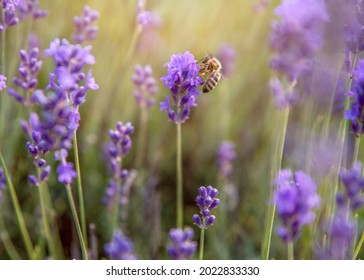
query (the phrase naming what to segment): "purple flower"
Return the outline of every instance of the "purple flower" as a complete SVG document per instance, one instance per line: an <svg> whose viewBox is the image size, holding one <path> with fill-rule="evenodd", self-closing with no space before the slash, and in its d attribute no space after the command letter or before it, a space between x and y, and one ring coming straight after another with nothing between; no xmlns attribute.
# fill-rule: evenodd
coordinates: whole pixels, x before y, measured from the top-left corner
<svg viewBox="0 0 364 280"><path fill-rule="evenodd" d="M301 171L297 171L293 175L290 169L280 170L277 178L273 182L277 187L274 196L274 200L277 206L278 213L282 222L282 226L278 227L277 232L284 242L288 243L296 239L302 228L305 225L311 224L316 216L312 211L312 210L319 207L320 203L320 198L316 191L316 184L308 175Z"/></svg>
<svg viewBox="0 0 364 280"><path fill-rule="evenodd" d="M154 103L155 98L154 97L158 90L157 83L153 75L152 69L150 65L143 67L139 65L135 65L135 72L133 76L132 75L132 80L136 88L134 92L134 95L138 105L141 108L150 108Z"/></svg>
<svg viewBox="0 0 364 280"><path fill-rule="evenodd" d="M68 155L68 154L67 150L63 149L59 150L60 151L55 152L55 159L61 162L57 168L58 177L58 181L63 184L71 184L73 179L77 177L77 173L75 172L73 163L65 161Z"/></svg>
<svg viewBox="0 0 364 280"><path fill-rule="evenodd" d="M161 78L161 80L164 84L165 87L169 88L175 108L173 110L169 97L165 95L165 101L160 103L160 110L166 110L170 119L176 123L182 123L189 117L191 106L198 106L195 102L198 94L201 92L197 89L204 80L199 75L199 66L191 53L185 52L184 54L180 53L172 56L170 62L163 66L168 66L167 75Z"/></svg>
<svg viewBox="0 0 364 280"><path fill-rule="evenodd" d="M136 20L137 18L137 23L144 29L142 30L153 28L159 28L161 24L161 20L159 16L156 12L149 11L144 9L144 2L143 0L139 0L138 2L137 9L137 15Z"/></svg>
<svg viewBox="0 0 364 280"><path fill-rule="evenodd" d="M344 29L344 36L346 51L356 54L362 52L364 49L364 12L363 10L364 6L362 0L351 0L349 1L345 1L345 7L338 6L342 9L347 12L346 15ZM340 10L341 14L344 11Z"/></svg>
<svg viewBox="0 0 364 280"><path fill-rule="evenodd" d="M1 74L0 75L0 91L1 91L6 88L6 80L7 80L6 76L5 76Z"/></svg>
<svg viewBox="0 0 364 280"><path fill-rule="evenodd" d="M352 211L356 210L361 207L364 203L364 196L360 194L364 191L364 178L362 175L363 168L361 162L356 162L353 166L351 170L343 169L340 173L339 178L344 186L344 192L337 194L336 201L339 207L345 207L349 205Z"/></svg>
<svg viewBox="0 0 364 280"><path fill-rule="evenodd" d="M92 10L89 6L85 5L83 9L83 15L74 17L74 21L75 29L76 29L75 34L72 35L71 39L77 43L83 43L86 41L91 41L95 39L97 35L98 31L98 27L94 25L93 25L99 17L99 12Z"/></svg>
<svg viewBox="0 0 364 280"><path fill-rule="evenodd" d="M5 175L2 168L0 166L0 203L2 202L3 196L3 192L5 189L7 182L5 176Z"/></svg>
<svg viewBox="0 0 364 280"><path fill-rule="evenodd" d="M234 70L234 65L236 57L236 53L234 48L231 45L227 44L221 44L218 51L217 57L220 61L222 65L222 72L225 77L229 77L233 74Z"/></svg>
<svg viewBox="0 0 364 280"><path fill-rule="evenodd" d="M219 205L220 201L217 197L218 193L218 189L211 187L213 186L206 186L208 187L200 186L202 187L198 188L199 196L196 197L196 203L199 208L200 208L200 212L201 216L197 215L198 214L193 215L193 220L195 225L196 224L199 228L203 228L206 229L210 226L215 222L216 218L215 216L210 214L211 210L215 208Z"/></svg>
<svg viewBox="0 0 364 280"><path fill-rule="evenodd" d="M183 230L179 228L169 230L169 235L171 242L167 247L167 252L170 257L175 260L186 260L191 259L195 252L197 248L197 242L192 240L194 233L193 228L187 228Z"/></svg>
<svg viewBox="0 0 364 280"><path fill-rule="evenodd" d="M29 17L33 19L37 19L46 16L47 12L39 9L39 5L38 0L2 0L2 6L4 10L4 21L0 23L0 32L10 27L16 25L20 21L22 21Z"/></svg>
<svg viewBox="0 0 364 280"><path fill-rule="evenodd" d="M115 204L115 197L119 197L119 201L117 203L123 204L127 204L130 190L133 180L133 176L129 176L129 172L125 169L121 169L121 164L123 159L132 147L132 141L130 136L134 132L134 128L130 122L123 124L122 122L118 122L115 130L110 130L109 133L110 142L106 146L108 157L107 161L109 162L113 176L109 181L103 200L103 204L109 207Z"/></svg>
<svg viewBox="0 0 364 280"><path fill-rule="evenodd" d="M319 259L342 260L347 260L351 259L351 252L352 244L354 240L356 227L354 222L350 215L345 208L341 207L336 212L330 225L326 231L327 236L329 241L329 245L326 249L322 248L319 249L317 254Z"/></svg>
<svg viewBox="0 0 364 280"><path fill-rule="evenodd" d="M127 237L123 234L121 230L115 230L113 234L112 240L109 243L105 244L104 249L106 254L110 259L115 260L136 260L137 258L136 254L134 252L134 247L132 241Z"/></svg>
<svg viewBox="0 0 364 280"><path fill-rule="evenodd" d="M280 109L283 109L292 105L297 99L297 93L292 87L284 88L280 80L276 78L272 78L270 81L270 87L273 94L276 106Z"/></svg>
<svg viewBox="0 0 364 280"><path fill-rule="evenodd" d="M219 146L217 154L218 158L217 162L220 176L223 178L227 178L231 176L232 175L233 167L232 165L237 156L235 150L235 145L233 142L229 141L223 141Z"/></svg>
<svg viewBox="0 0 364 280"><path fill-rule="evenodd" d="M25 18L30 17L33 19L38 19L46 16L47 15L47 11L39 9L39 5L38 0L23 0L18 2L20 2L20 3L18 7L19 19L22 20L27 19Z"/></svg>
<svg viewBox="0 0 364 280"><path fill-rule="evenodd" d="M27 105L25 106L33 104L32 96L37 87L38 83L37 75L41 68L43 62L39 58L39 50L37 47L27 50L21 50L19 54L20 56L20 64L18 70L18 76L13 79L15 86L22 89L27 96L22 95L19 91L12 88L8 89L8 94L14 97L15 100L22 104Z"/></svg>
<svg viewBox="0 0 364 280"><path fill-rule="evenodd" d="M363 132L362 125L364 121L364 116L363 112L364 104L364 59L358 60L357 66L353 72L353 76L354 80L350 92L346 94L351 98L351 105L350 109L346 110L344 113L344 118L351 121L352 128L354 133L359 137Z"/></svg>
<svg viewBox="0 0 364 280"><path fill-rule="evenodd" d="M271 47L275 54L271 61L271 67L275 70L285 75L290 82L296 80L301 72L309 68L313 57L320 48L322 44L322 25L329 20L324 1L320 0L309 0L305 1L297 0L283 0L280 6L275 10L275 14L279 17L279 21L274 21L272 24Z"/></svg>

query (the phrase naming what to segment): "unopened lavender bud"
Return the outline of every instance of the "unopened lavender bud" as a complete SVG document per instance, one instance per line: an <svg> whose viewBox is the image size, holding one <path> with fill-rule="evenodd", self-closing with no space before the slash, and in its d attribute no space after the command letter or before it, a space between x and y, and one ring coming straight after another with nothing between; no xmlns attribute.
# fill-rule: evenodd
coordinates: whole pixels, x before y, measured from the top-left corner
<svg viewBox="0 0 364 280"><path fill-rule="evenodd" d="M29 177L28 175L28 180L31 184L35 186L38 185L38 180L35 176L31 175Z"/></svg>
<svg viewBox="0 0 364 280"><path fill-rule="evenodd" d="M39 159L37 162L37 166L41 168L45 166L46 162L44 159Z"/></svg>
<svg viewBox="0 0 364 280"><path fill-rule="evenodd" d="M205 229L206 229L210 226L215 222L216 218L214 215L209 216L206 220L205 225Z"/></svg>
<svg viewBox="0 0 364 280"><path fill-rule="evenodd" d="M49 165L45 167L42 171L40 177L41 182L42 182L47 179L51 170L51 166Z"/></svg>
<svg viewBox="0 0 364 280"><path fill-rule="evenodd" d="M199 227L201 228L202 226L202 222L200 216L196 214L194 214L192 218L193 218L194 224L195 224Z"/></svg>

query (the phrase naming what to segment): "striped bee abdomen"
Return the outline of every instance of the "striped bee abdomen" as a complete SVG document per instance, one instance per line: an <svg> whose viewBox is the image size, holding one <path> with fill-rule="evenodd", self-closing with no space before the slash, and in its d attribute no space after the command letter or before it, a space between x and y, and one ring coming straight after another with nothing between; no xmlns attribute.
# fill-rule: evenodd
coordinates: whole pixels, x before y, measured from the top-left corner
<svg viewBox="0 0 364 280"><path fill-rule="evenodd" d="M207 93L213 90L216 86L221 78L221 74L220 71L213 71L206 79L203 85L203 93Z"/></svg>

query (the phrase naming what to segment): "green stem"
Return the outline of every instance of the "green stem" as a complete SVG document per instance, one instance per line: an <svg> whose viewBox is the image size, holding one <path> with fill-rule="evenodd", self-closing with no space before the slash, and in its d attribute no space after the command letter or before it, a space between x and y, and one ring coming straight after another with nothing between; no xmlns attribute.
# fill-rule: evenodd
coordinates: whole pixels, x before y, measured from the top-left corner
<svg viewBox="0 0 364 280"><path fill-rule="evenodd" d="M272 168L272 177L275 178L281 168L282 162L284 145L288 122L290 110L288 106L283 113L283 120L279 137L278 135L277 145L275 149L274 160L274 165ZM262 249L262 253L261 258L268 261L269 257L270 247L273 227L275 212L276 204L272 202L268 207L267 218ZM271 188L269 201L272 201L273 197L273 188Z"/></svg>
<svg viewBox="0 0 364 280"><path fill-rule="evenodd" d="M292 241L287 244L287 248L288 260L294 260L294 250L293 241Z"/></svg>
<svg viewBox="0 0 364 280"><path fill-rule="evenodd" d="M82 184L81 175L80 164L78 147L76 131L73 136L74 153L75 163L77 175L77 189L79 206L80 214L81 225L83 234L83 238L85 243L86 248L87 246L87 229L86 220L83 191Z"/></svg>
<svg viewBox="0 0 364 280"><path fill-rule="evenodd" d="M354 165L357 160L359 155L360 148L361 136L357 136L359 137L355 137L354 153L353 156L353 163Z"/></svg>
<svg viewBox="0 0 364 280"><path fill-rule="evenodd" d="M177 218L176 216L177 224L177 228L182 228L183 224L183 191L182 186L183 188L182 167L182 149L181 128L181 124L177 122L177 142L176 140L177 146L177 158L176 162L177 174L177 180L176 201L177 199L176 208L177 206L176 210Z"/></svg>
<svg viewBox="0 0 364 280"><path fill-rule="evenodd" d="M6 228L5 223L1 214L1 210L0 212L0 227L1 231L0 240L2 240L6 251L10 258L10 259L15 260L21 260L21 258L14 245L11 239L10 238Z"/></svg>
<svg viewBox="0 0 364 280"><path fill-rule="evenodd" d="M200 239L200 247L199 256L199 260L203 260L204 246L204 235L205 231L203 227L201 228Z"/></svg>
<svg viewBox="0 0 364 280"><path fill-rule="evenodd" d="M47 214L45 203L45 192L44 188L47 187L43 184L39 184L38 189L39 196L40 200L42 216L42 221L47 241L49 247L50 253L53 258L54 259L58 259L58 257L56 247L50 229L48 221L49 221Z"/></svg>
<svg viewBox="0 0 364 280"><path fill-rule="evenodd" d="M6 179L14 209L15 209L15 211L19 226L23 241L25 245L27 253L29 258L32 259L33 255L33 245L26 227L23 215L21 211L18 199L12 181L10 177L3 157L1 151L0 154L0 159L4 174Z"/></svg>
<svg viewBox="0 0 364 280"><path fill-rule="evenodd" d="M356 259L359 253L364 242L364 230L361 235L361 237L356 247L353 255L352 258L354 260Z"/></svg>
<svg viewBox="0 0 364 280"><path fill-rule="evenodd" d="M66 184L68 185L65 185L66 190L73 218L78 236L80 243L83 259L86 260L88 259L87 248L86 248L80 224L73 197L72 190L70 184Z"/></svg>
<svg viewBox="0 0 364 280"><path fill-rule="evenodd" d="M139 172L143 167L143 161L146 157L145 156L146 145L147 139L147 128L148 112L146 108L142 108L141 111L140 119L139 124L139 131L136 154L136 168Z"/></svg>

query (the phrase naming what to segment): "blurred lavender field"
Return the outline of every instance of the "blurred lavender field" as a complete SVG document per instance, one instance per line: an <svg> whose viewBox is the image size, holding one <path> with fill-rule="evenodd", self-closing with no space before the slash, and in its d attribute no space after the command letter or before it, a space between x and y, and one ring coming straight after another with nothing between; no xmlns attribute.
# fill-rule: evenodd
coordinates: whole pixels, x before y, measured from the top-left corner
<svg viewBox="0 0 364 280"><path fill-rule="evenodd" d="M225 1L109 0L51 1L39 0L39 8L48 14L35 20L30 15L13 26L4 26L6 6L16 1L2 1L1 63L0 74L7 77L6 86L0 93L0 150L8 171L16 193L31 243L31 249L25 247L12 195L4 172L0 172L0 259L85 258L70 204L70 193L66 190L72 190L89 259L159 259L198 258L198 247L201 241L200 228L205 226L203 259L288 259L294 255L294 259L340 259L363 258L364 254L360 241L363 233L363 181L361 164L364 154L361 148L364 62L360 60L364 49L362 31L364 24L363 3L358 0L299 1L295 0L275 1ZM212 92L196 94L196 106L192 106L187 118L181 125L183 185L183 230L170 230L180 226L176 214L176 178L178 154L176 147L176 121L160 107L167 107L165 96L172 96L167 85L170 71L165 63L173 64L173 55L191 53L198 63L208 54L215 56L222 62L222 78ZM19 63L27 59L18 55L21 49L28 50L30 45L38 47L39 53L27 54L35 59L24 68L28 69L37 61L43 61L40 69L33 65L33 74L38 72L36 88L49 92L73 92L66 100L55 99L45 105L46 96L37 93L29 80L25 91L12 82L14 77L22 78ZM61 106L72 99L76 114L69 117L67 109L56 111L64 127L47 129L42 121L56 112L51 107ZM74 17L82 15L85 5L93 26L86 37L75 34ZM84 206L83 222L74 148L74 135L78 112L80 117L77 137ZM40 124L33 122L33 132L37 125L43 129L38 135L24 133L24 120L28 120L32 111L41 116ZM37 139L45 139L50 129L54 135L61 132L61 138L44 148ZM68 62L77 74L71 77L63 72L64 57L72 57ZM41 186L47 186L48 194L37 190ZM209 227L210 211L216 218ZM21 100L28 93L36 97ZM150 100L143 99L145 92L149 93ZM80 56L74 57L68 53L73 51ZM10 89L17 89L22 98ZM69 154L62 154L58 145ZM48 73L54 73L54 83ZM271 236L269 221L273 222ZM44 156L46 164L38 160ZM45 209L40 205L45 198Z"/></svg>

